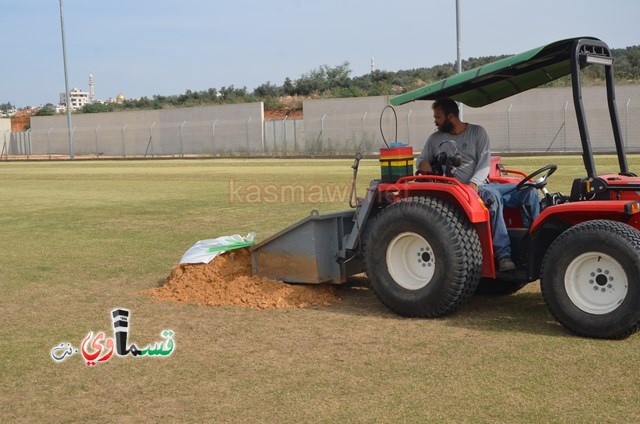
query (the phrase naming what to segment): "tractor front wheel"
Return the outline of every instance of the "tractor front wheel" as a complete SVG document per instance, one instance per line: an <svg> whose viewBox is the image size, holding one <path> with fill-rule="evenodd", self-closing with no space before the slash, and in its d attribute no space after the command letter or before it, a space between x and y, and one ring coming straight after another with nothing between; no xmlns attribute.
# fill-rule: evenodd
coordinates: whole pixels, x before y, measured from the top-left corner
<svg viewBox="0 0 640 424"><path fill-rule="evenodd" d="M640 325L640 232L626 224L614 221L594 220L579 224L565 231L551 245L543 260L541 272L541 288L544 299L550 311L561 324L574 333L583 336L597 338L619 339L627 337L637 331Z"/></svg>
<svg viewBox="0 0 640 424"><path fill-rule="evenodd" d="M366 269L376 296L391 310L402 316L421 317L434 317L449 314L461 306L476 290L482 267L482 251L478 236L463 213L441 200L423 197L414 197L396 203L382 210L372 223L365 240L364 246Z"/></svg>

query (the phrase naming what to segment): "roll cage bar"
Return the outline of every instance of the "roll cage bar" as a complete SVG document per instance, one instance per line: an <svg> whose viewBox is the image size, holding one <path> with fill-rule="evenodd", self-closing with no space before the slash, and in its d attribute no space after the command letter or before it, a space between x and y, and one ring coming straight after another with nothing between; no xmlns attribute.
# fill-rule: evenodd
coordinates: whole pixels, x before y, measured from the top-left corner
<svg viewBox="0 0 640 424"><path fill-rule="evenodd" d="M555 42L523 53L499 60L397 96L390 100L391 105L400 105L417 100L433 100L448 97L472 107L480 107L545 84L566 75L571 75L573 98L583 153L583 160L588 178L593 178L597 176L595 165L582 97L582 87L580 77L580 70L591 65L603 65L605 70L607 101L621 175L635 175L629 171L615 99L614 59L607 44L595 37L580 37Z"/></svg>

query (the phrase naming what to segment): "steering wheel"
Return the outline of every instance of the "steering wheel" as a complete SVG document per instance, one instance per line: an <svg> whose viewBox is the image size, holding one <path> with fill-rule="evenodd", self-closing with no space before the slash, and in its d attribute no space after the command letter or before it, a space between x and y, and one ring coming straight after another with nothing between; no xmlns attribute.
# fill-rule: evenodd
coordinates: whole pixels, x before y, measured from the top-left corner
<svg viewBox="0 0 640 424"><path fill-rule="evenodd" d="M546 186L546 181L548 177L554 173L557 169L557 165L553 164L550 164L539 169L528 175L521 180L517 185L515 189L517 190L521 190L526 187L532 187L540 190ZM543 173L545 174L533 181L529 181Z"/></svg>

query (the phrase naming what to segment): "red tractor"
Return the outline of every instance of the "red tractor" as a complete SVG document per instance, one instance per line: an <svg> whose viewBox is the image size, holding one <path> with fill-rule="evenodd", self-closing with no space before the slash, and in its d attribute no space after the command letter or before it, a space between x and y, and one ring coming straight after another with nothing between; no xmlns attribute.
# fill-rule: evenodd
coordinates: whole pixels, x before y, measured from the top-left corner
<svg viewBox="0 0 640 424"><path fill-rule="evenodd" d="M582 145L586 176L574 180L570 194L549 193L544 186L558 166L549 164L529 175L505 168L498 157L492 157L489 181L504 183L518 183L517 188L534 187L542 192L541 212L529 228L523 227L520 210L504 208L515 266L515 272L498 273L495 267L488 210L476 192L452 177L433 175L413 175L413 157L399 148L381 149L381 162L388 164L382 179L372 181L364 199L351 211L311 216L255 246L252 252L254 273L293 282L316 283L342 283L350 275L366 271L375 293L382 303L399 315L411 317L436 317L453 313L476 292L499 294L514 293L528 283L540 279L543 297L550 311L559 322L576 335L599 338L626 338L640 327L640 179L628 169L615 103L613 61L608 45L596 38L577 38L560 41L471 70L391 99L391 105L448 97L473 107L480 107L552 81L565 75L571 75L574 101ZM597 175L581 98L580 69L592 65L604 66L609 110L620 170L617 174ZM392 168L399 164L399 174Z"/></svg>

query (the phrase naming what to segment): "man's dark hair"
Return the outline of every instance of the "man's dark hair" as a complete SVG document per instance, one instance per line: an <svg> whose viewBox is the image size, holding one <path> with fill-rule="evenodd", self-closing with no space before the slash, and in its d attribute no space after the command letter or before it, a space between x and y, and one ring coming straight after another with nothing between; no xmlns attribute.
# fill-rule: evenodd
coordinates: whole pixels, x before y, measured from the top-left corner
<svg viewBox="0 0 640 424"><path fill-rule="evenodd" d="M441 98L433 102L432 109L434 110L438 108L442 110L447 117L451 113L453 113L455 117L459 117L459 110L458 106L456 102L449 98Z"/></svg>

